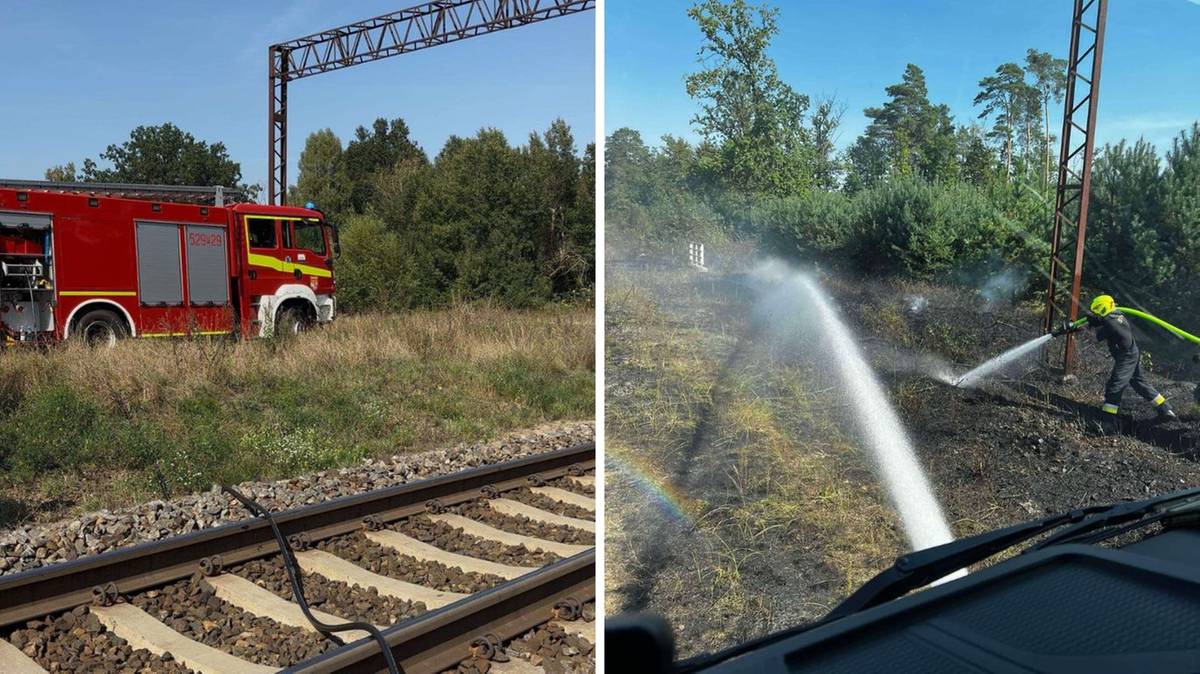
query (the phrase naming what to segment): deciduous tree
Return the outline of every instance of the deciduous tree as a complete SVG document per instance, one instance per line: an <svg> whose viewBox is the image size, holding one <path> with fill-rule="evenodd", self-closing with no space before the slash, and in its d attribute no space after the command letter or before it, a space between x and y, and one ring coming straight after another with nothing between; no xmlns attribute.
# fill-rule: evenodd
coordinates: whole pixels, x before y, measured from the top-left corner
<svg viewBox="0 0 1200 674"><path fill-rule="evenodd" d="M297 206L312 202L327 214L335 216L348 213L351 205L352 185L347 172L341 141L329 128L311 133L299 158L297 183L293 189L289 201Z"/></svg>
<svg viewBox="0 0 1200 674"><path fill-rule="evenodd" d="M45 172L45 179L49 181L60 182L76 182L77 178L76 168L74 162L69 162L64 165L57 165L47 169Z"/></svg>
<svg viewBox="0 0 1200 674"><path fill-rule="evenodd" d="M110 168L102 168L92 159L85 159L81 179L87 182L137 183L184 186L215 186L240 187L249 191L253 198L259 190L258 186L242 185L241 165L231 159L223 143L199 141L191 134L168 122L158 126L139 126L132 131L129 140L123 143L109 145L99 158L112 164Z"/></svg>
<svg viewBox="0 0 1200 674"><path fill-rule="evenodd" d="M409 126L400 118L389 121L383 118L377 118L370 129L361 126L356 129L355 138L349 142L343 154L348 176L353 184L351 202L356 212L362 212L372 195L375 175L381 170L386 170L408 160L427 162L427 158L423 150L411 140Z"/></svg>
<svg viewBox="0 0 1200 674"><path fill-rule="evenodd" d="M767 54L771 41L778 33L778 9L737 0L726 3L719 0L703 0L687 10L705 38L697 56L704 69L685 77L687 93L700 103L700 110L693 118L694 127L718 150L714 155L704 157L707 169L733 189L747 193L788 193L804 189L811 181L804 118L810 101L780 79L775 63Z"/></svg>

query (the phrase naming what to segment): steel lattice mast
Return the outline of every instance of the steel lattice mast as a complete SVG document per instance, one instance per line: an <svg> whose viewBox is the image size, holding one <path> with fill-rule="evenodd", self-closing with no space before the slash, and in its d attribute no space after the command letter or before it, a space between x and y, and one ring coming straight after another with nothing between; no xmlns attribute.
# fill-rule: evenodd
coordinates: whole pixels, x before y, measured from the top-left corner
<svg viewBox="0 0 1200 674"><path fill-rule="evenodd" d="M290 81L410 52L593 9L597 0L435 0L396 12L317 33L269 47L269 170L267 190L268 204L282 203L287 186L287 85Z"/></svg>
<svg viewBox="0 0 1200 674"><path fill-rule="evenodd" d="M1067 320L1074 322L1079 317L1079 302L1095 137L1096 117L1107 14L1108 0L1074 0L1074 4L1057 184L1052 230L1049 280L1044 321L1044 329L1049 332L1061 318L1055 315L1062 299L1066 299ZM1066 334L1063 357L1064 372L1071 372L1075 347L1073 335ZM1061 297L1060 279L1070 278L1070 295L1066 298ZM1073 261L1062 260L1061 252L1074 244ZM1084 65L1090 58L1090 76L1084 76ZM1078 124L1081 117L1085 126Z"/></svg>

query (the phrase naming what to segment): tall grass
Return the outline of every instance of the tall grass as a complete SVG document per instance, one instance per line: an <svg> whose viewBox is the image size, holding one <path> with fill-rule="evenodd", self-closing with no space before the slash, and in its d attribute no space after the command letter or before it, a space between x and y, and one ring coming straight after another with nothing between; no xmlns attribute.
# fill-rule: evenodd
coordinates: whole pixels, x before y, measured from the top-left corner
<svg viewBox="0 0 1200 674"><path fill-rule="evenodd" d="M491 437L512 429L560 419L593 418L594 344L593 309L583 306L556 306L520 312L482 303L403 314L358 314L297 337L243 341L208 339L189 341L127 340L108 350L69 344L43 352L14 350L0 354L0 463L9 495L30 484L53 485L89 474L119 480L130 495L171 493L205 487L213 481L287 477L300 472L343 466L368 457Z"/></svg>

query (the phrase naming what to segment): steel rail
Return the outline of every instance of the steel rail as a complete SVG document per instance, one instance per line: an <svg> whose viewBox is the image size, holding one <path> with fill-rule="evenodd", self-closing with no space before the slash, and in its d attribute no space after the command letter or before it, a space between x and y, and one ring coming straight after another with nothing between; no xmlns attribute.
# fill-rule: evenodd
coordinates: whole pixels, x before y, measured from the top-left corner
<svg viewBox="0 0 1200 674"><path fill-rule="evenodd" d="M260 518L239 521L154 542L143 543L84 558L0 577L0 628L91 603L93 588L115 587L118 593L132 593L190 577L204 561L217 557L226 566L280 552L269 524ZM501 491L525 486L534 475L548 480L566 475L571 466L594 467L594 442L555 451L340 498L278 513L274 516L285 537L303 532L313 542L359 530L368 515L383 523L423 513L431 500L447 507L477 498L485 486Z"/></svg>
<svg viewBox="0 0 1200 674"><path fill-rule="evenodd" d="M595 598L595 549L547 566L531 573L394 626L384 631L384 637L405 674L435 674L452 668L470 656L470 649L474 641L491 633L504 642L552 619L555 606L564 599L572 598L582 603ZM384 661L376 642L364 639L344 646L288 668L284 672L295 674L361 673L382 671Z"/></svg>

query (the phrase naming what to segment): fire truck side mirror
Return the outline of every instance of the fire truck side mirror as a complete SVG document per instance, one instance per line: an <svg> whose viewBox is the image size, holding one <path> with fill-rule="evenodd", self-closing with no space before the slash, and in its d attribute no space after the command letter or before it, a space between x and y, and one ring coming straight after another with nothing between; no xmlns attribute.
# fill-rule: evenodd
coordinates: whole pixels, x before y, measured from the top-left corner
<svg viewBox="0 0 1200 674"><path fill-rule="evenodd" d="M327 257L324 261L327 268L333 268L333 263L334 261L332 257Z"/></svg>

